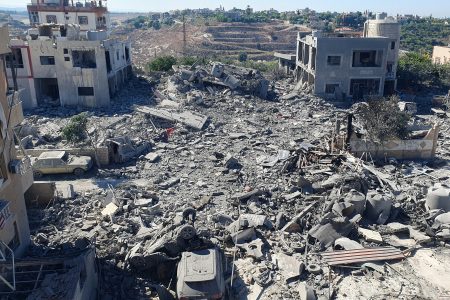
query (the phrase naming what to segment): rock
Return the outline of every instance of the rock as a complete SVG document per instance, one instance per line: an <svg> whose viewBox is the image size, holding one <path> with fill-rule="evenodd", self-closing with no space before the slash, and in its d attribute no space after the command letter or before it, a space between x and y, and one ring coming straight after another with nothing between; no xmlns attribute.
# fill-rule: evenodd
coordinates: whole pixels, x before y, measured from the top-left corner
<svg viewBox="0 0 450 300"><path fill-rule="evenodd" d="M109 203L102 211L101 214L104 216L110 216L110 217L115 215L119 209L119 207L113 203Z"/></svg>
<svg viewBox="0 0 450 300"><path fill-rule="evenodd" d="M160 155L156 153L150 153L145 156L145 157L149 162L154 163L160 160Z"/></svg>

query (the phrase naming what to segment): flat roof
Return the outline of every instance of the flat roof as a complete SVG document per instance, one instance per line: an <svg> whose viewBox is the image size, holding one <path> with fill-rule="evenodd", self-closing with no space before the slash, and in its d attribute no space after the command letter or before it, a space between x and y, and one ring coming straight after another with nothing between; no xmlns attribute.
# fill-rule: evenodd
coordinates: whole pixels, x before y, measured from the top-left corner
<svg viewBox="0 0 450 300"><path fill-rule="evenodd" d="M59 158L59 159L63 158L66 153L65 151L49 151L42 153L39 157L39 159L50 159Z"/></svg>

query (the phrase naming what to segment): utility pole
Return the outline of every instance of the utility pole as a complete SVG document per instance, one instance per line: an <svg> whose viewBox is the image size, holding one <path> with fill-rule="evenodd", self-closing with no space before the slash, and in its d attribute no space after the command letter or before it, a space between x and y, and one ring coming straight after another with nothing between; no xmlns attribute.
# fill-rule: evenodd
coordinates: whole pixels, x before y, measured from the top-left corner
<svg viewBox="0 0 450 300"><path fill-rule="evenodd" d="M186 25L185 16L184 12L182 16L183 24L183 54L185 57L186 53L187 40L186 33Z"/></svg>

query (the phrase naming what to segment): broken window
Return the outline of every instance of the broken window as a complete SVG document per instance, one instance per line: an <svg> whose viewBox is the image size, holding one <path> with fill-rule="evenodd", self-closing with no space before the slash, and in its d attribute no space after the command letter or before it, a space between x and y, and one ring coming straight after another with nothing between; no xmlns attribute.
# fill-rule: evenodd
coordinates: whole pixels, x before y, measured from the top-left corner
<svg viewBox="0 0 450 300"><path fill-rule="evenodd" d="M106 26L106 19L103 15L102 17L98 17L97 20L97 27L102 28Z"/></svg>
<svg viewBox="0 0 450 300"><path fill-rule="evenodd" d="M337 88L339 88L339 84L326 84L325 93L328 94L334 94Z"/></svg>
<svg viewBox="0 0 450 300"><path fill-rule="evenodd" d="M327 64L331 66L340 66L341 64L341 56L328 56L327 59Z"/></svg>
<svg viewBox="0 0 450 300"><path fill-rule="evenodd" d="M128 63L130 60L130 49L127 47L125 47L125 56Z"/></svg>
<svg viewBox="0 0 450 300"><path fill-rule="evenodd" d="M366 95L377 95L379 94L380 84L380 79L352 79L350 85L350 95L352 95L358 98L361 98Z"/></svg>
<svg viewBox="0 0 450 300"><path fill-rule="evenodd" d="M7 68L11 68L13 66L16 68L24 68L23 58L22 56L22 52L20 48L16 48L11 50L11 55L8 55L6 60L6 64Z"/></svg>
<svg viewBox="0 0 450 300"><path fill-rule="evenodd" d="M86 68L96 68L96 61L95 50L73 50L72 53L73 67Z"/></svg>
<svg viewBox="0 0 450 300"><path fill-rule="evenodd" d="M396 46L396 44L394 40L392 43L391 41L391 50L394 50Z"/></svg>
<svg viewBox="0 0 450 300"><path fill-rule="evenodd" d="M107 71L108 73L112 71L110 56L110 52L108 51L106 51L105 54L106 63L107 67Z"/></svg>
<svg viewBox="0 0 450 300"><path fill-rule="evenodd" d="M57 16L55 15L47 15L46 18L47 23L50 23L57 24Z"/></svg>
<svg viewBox="0 0 450 300"><path fill-rule="evenodd" d="M30 12L29 15L29 17L31 25L39 23L39 16L38 12Z"/></svg>
<svg viewBox="0 0 450 300"><path fill-rule="evenodd" d="M78 16L78 21L79 25L87 25L89 24L88 19L88 17L86 16Z"/></svg>
<svg viewBox="0 0 450 300"><path fill-rule="evenodd" d="M55 65L55 60L54 56L40 56L40 59L41 65Z"/></svg>
<svg viewBox="0 0 450 300"><path fill-rule="evenodd" d="M371 50L369 51L354 51L353 54L353 62L352 66L355 67L379 67L381 66L382 56L383 52L381 51Z"/></svg>
<svg viewBox="0 0 450 300"><path fill-rule="evenodd" d="M94 96L94 88L92 87L78 87L78 95L81 96Z"/></svg>

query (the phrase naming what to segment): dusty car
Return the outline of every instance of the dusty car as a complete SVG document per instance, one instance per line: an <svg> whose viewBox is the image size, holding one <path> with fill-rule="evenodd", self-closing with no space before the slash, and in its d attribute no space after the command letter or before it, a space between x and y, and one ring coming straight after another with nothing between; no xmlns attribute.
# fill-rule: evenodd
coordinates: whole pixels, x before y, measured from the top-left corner
<svg viewBox="0 0 450 300"><path fill-rule="evenodd" d="M184 252L178 265L177 272L177 295L179 300L192 300L196 299L211 300L225 299L225 282L224 278L221 252L217 249L208 249L204 250L198 250L191 252Z"/></svg>
<svg viewBox="0 0 450 300"><path fill-rule="evenodd" d="M64 151L50 151L42 153L38 158L32 159L32 165L34 176L37 178L39 178L46 174L65 174L72 173L78 176L82 175L92 167L93 163L91 157L87 156L80 156L70 155Z"/></svg>

